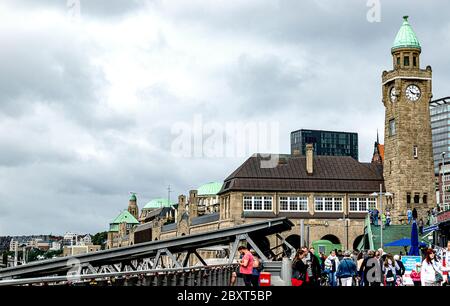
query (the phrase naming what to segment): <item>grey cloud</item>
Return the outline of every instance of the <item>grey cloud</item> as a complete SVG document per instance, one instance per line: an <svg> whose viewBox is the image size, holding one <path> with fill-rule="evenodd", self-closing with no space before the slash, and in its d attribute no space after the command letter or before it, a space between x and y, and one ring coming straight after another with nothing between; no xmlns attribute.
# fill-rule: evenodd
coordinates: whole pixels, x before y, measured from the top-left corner
<svg viewBox="0 0 450 306"><path fill-rule="evenodd" d="M286 107L295 102L295 94L300 91L300 87L304 79L308 76L308 72L300 70L300 68L286 60L283 60L275 56L267 56L263 58L257 58L244 54L238 58L235 69L230 73L228 82L232 92L236 95L238 105L240 106L240 110L244 110L247 115L275 110L281 107Z"/></svg>
<svg viewBox="0 0 450 306"><path fill-rule="evenodd" d="M32 10L33 9L51 9L66 13L67 13L70 8L79 3L81 16L82 18L86 17L93 18L122 18L129 14L137 11L145 6L151 0L37 0L6 0L8 4L24 9Z"/></svg>

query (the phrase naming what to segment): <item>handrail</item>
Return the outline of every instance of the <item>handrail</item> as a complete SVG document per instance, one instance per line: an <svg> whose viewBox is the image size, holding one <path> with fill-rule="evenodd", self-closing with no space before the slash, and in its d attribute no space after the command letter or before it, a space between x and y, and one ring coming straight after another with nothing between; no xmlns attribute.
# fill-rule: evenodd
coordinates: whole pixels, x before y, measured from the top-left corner
<svg viewBox="0 0 450 306"><path fill-rule="evenodd" d="M216 269L238 268L238 264L225 264L223 265L198 266L178 268L158 269L152 269L136 271L126 271L105 273L83 274L76 274L60 276L51 276L32 278L0 280L0 286L22 285L26 284L41 283L72 282L75 283L80 282L83 280L102 279L114 277L137 275L160 275L180 273L185 273L202 271L210 271Z"/></svg>

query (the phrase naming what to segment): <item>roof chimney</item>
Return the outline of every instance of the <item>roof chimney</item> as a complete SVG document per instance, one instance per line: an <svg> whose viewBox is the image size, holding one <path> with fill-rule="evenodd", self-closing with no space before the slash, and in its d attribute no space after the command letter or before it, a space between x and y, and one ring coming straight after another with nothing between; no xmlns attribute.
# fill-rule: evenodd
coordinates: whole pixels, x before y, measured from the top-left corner
<svg viewBox="0 0 450 306"><path fill-rule="evenodd" d="M307 144L306 147L306 168L308 176L313 174L313 144Z"/></svg>

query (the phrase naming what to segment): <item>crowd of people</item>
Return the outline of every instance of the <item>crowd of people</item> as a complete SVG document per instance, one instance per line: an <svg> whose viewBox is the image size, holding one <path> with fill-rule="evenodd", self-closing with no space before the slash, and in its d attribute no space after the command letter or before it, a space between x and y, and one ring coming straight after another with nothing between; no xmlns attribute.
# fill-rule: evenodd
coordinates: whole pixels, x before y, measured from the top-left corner
<svg viewBox="0 0 450 306"><path fill-rule="evenodd" d="M322 252L319 256L315 255L313 248L302 247L297 252L292 264L292 277L291 282L293 286L387 286L389 287L405 285L404 276L406 271L400 255L394 255L383 251L382 249L359 252L342 251L334 250L326 257ZM434 286L449 285L448 272L450 269L448 262L450 259L450 243L449 241L447 249L436 250L429 248L423 250L422 262L416 265L415 269L411 271L410 276L415 286Z"/></svg>

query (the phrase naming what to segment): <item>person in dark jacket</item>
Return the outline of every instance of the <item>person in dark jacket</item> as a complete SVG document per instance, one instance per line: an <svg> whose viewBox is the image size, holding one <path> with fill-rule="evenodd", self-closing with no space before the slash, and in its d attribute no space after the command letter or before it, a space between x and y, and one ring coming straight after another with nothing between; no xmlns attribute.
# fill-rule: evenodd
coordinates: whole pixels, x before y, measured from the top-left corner
<svg viewBox="0 0 450 306"><path fill-rule="evenodd" d="M396 280L397 286L399 286L403 285L403 277L405 273L406 270L402 261L401 260L401 256L395 254L394 259L399 267L399 268L397 271Z"/></svg>
<svg viewBox="0 0 450 306"><path fill-rule="evenodd" d="M380 286L381 282L382 273L380 263L380 259L376 258L375 256L375 252L371 250L369 251L368 252L368 256L364 260L361 266L360 270L360 274L364 275L364 286Z"/></svg>
<svg viewBox="0 0 450 306"><path fill-rule="evenodd" d="M418 217L418 213L415 207L412 212L412 214L413 220L417 220Z"/></svg>
<svg viewBox="0 0 450 306"><path fill-rule="evenodd" d="M317 257L312 253L310 251L305 245L303 248L302 246L302 250L305 254L305 258L304 256L303 261L307 266L307 271L309 279L309 281L307 285L316 287L320 285L321 269L320 263Z"/></svg>
<svg viewBox="0 0 450 306"><path fill-rule="evenodd" d="M308 267L307 266L303 261L304 258L306 254L302 249L298 250L296 255L292 263L292 275L291 280L292 286L304 286L307 280L307 271Z"/></svg>

